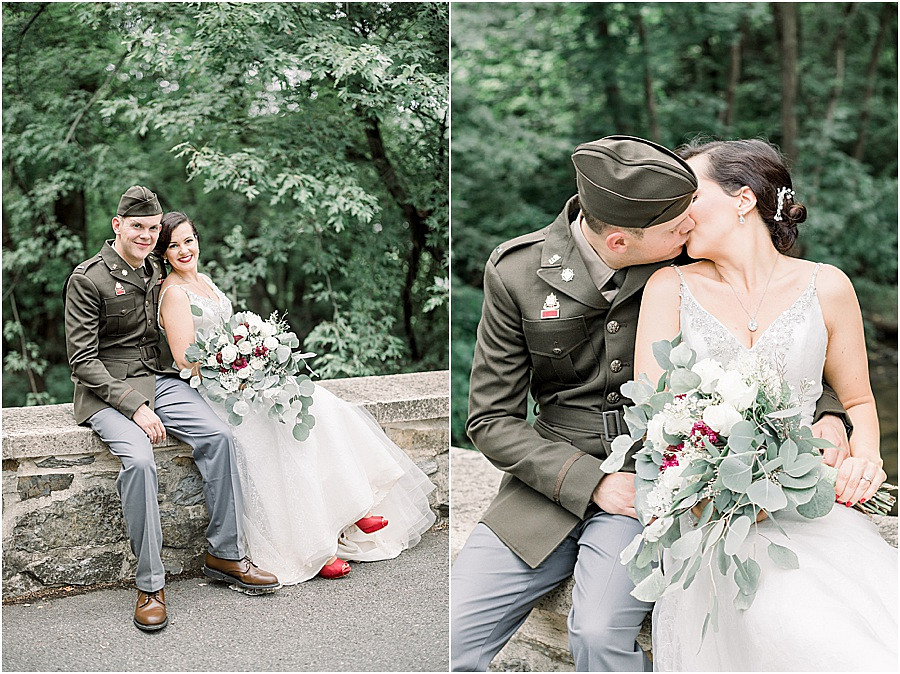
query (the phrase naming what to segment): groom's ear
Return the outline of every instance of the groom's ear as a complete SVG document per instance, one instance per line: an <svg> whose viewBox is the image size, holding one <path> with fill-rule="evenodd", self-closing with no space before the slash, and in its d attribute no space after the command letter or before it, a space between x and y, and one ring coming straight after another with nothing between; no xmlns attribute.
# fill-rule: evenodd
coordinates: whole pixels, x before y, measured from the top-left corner
<svg viewBox="0 0 900 674"><path fill-rule="evenodd" d="M624 253L628 246L628 237L623 231L614 230L605 237L604 242L608 250L616 254L620 254Z"/></svg>
<svg viewBox="0 0 900 674"><path fill-rule="evenodd" d="M113 232L117 235L120 227L122 223L122 219L118 216L114 216L111 221Z"/></svg>

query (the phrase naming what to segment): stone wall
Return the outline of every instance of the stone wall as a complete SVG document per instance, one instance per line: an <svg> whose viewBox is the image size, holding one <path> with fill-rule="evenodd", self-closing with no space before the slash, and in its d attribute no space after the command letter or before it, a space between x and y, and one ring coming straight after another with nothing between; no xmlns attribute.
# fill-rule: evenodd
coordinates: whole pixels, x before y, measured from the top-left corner
<svg viewBox="0 0 900 674"><path fill-rule="evenodd" d="M93 584L132 578L136 561L131 553L115 483L121 464L90 429L75 425L70 404L2 410L3 598L13 597L48 587ZM440 519L449 515L449 379L447 371L435 372L324 381L320 384L346 401L367 408L389 435L437 485L430 502ZM154 447L158 469L160 512L164 543L162 556L168 573L198 572L206 546L204 534L208 519L200 476L187 445L169 438Z"/></svg>
<svg viewBox="0 0 900 674"><path fill-rule="evenodd" d="M571 578L540 601L514 637L494 659L490 667L491 671L540 671L545 672L574 671L574 664L568 649L566 618L571 607L573 582ZM451 526L451 560L455 558L497 491L502 473L490 464L479 452L451 447L453 510ZM897 517L880 517L876 519L881 535L893 546L897 548ZM648 615L637 641L645 651L650 651L650 619Z"/></svg>

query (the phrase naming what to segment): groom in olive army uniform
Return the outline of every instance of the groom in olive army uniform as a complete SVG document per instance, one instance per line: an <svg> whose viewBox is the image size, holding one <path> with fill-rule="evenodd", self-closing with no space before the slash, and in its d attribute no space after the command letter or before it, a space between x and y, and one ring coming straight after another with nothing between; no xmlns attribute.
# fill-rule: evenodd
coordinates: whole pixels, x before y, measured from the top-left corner
<svg viewBox="0 0 900 674"><path fill-rule="evenodd" d="M640 138L613 136L579 146L573 155L578 191L550 226L499 245L487 262L484 278L484 303L472 368L467 431L476 447L505 474L498 494L456 558L451 574L451 670L484 671L542 596L574 574L575 583L568 623L570 648L578 671L647 671L650 664L634 641L650 605L630 596L633 586L618 558L621 551L642 528L635 515L633 461L609 476L599 469L615 436L626 432L620 386L633 377L633 355L642 289L652 273L679 255L691 229L690 206L698 183L691 167L669 150ZM540 409L533 427L526 422L528 387ZM843 413L834 398L822 398L819 412ZM828 423L844 430L835 416Z"/></svg>
<svg viewBox="0 0 900 674"><path fill-rule="evenodd" d="M165 570L161 559L162 535L157 498L157 471L151 444L164 440L167 431L192 447L194 460L202 476L210 521L206 534L209 545L203 570L210 577L236 585L249 592L271 591L279 587L277 577L254 566L243 553L239 521L239 486L234 464L234 441L231 432L196 391L178 377L168 345L157 326L157 311L163 272L161 261L150 255L159 237L162 212L156 194L143 186L130 187L121 198L112 226L116 239L106 242L99 253L77 266L67 280L64 287L66 343L74 384L74 411L77 423L89 425L123 463L116 484L120 496L132 550L137 558L135 581L139 591L133 624L143 631L157 631L168 624L164 592Z"/></svg>

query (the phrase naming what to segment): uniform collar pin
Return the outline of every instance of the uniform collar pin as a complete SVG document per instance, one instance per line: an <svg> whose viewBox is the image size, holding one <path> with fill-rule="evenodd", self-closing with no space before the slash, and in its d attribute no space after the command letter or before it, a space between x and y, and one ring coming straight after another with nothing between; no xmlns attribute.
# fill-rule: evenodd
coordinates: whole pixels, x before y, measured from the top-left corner
<svg viewBox="0 0 900 674"><path fill-rule="evenodd" d="M555 263L560 261L562 257L558 254L553 254L548 260L548 264L555 264Z"/></svg>
<svg viewBox="0 0 900 674"><path fill-rule="evenodd" d="M561 279L565 282L569 282L573 280L575 275L573 269L569 268L566 268L561 271Z"/></svg>

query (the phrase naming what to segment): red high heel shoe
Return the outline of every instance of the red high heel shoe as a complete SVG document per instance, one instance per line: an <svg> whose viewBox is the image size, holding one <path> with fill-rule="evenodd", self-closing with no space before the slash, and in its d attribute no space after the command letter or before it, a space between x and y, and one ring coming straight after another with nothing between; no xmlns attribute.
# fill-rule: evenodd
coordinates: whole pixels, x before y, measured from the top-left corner
<svg viewBox="0 0 900 674"><path fill-rule="evenodd" d="M355 523L364 533L369 534L373 533L382 529L388 525L388 520L380 516L369 516L362 518Z"/></svg>
<svg viewBox="0 0 900 674"><path fill-rule="evenodd" d="M335 579L343 577L349 574L351 570L349 563L337 557L333 562L322 567L322 568L317 574L327 579Z"/></svg>

